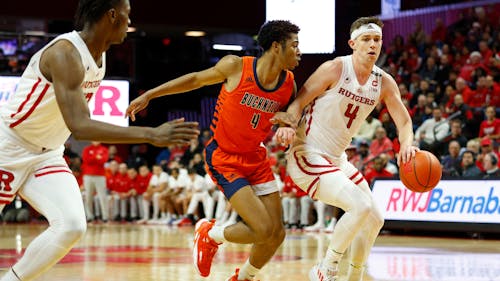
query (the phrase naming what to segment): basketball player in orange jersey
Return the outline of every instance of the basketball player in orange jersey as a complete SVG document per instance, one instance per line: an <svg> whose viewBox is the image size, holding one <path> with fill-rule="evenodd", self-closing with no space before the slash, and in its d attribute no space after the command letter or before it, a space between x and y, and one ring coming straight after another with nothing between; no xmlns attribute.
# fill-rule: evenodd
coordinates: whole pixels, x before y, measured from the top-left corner
<svg viewBox="0 0 500 281"><path fill-rule="evenodd" d="M414 156L418 148L413 145L414 138L411 119L401 100L399 89L393 78L375 65L380 53L382 44L382 22L376 17L364 17L356 20L351 26L351 35L348 43L353 51L352 55L335 58L322 64L308 79L299 92L297 99L288 108L286 114L280 113L275 116L276 121L294 126L298 124L295 136L294 128L280 127L276 132L278 141L288 144L293 140L292 146L287 153L287 169L294 181L298 185L313 198L343 209L345 213L337 223L326 254L321 262L313 267L309 274L310 280L317 281L338 280L338 263L349 246L351 247L347 281L362 281L363 270L371 249L379 232L383 225L383 217L375 203L368 185L362 174L348 161L345 151L364 120L379 102L384 102L398 129L401 148L398 158L398 164L407 162Z"/></svg>
<svg viewBox="0 0 500 281"><path fill-rule="evenodd" d="M214 66L205 70L184 75L161 85L145 93L132 102L126 112L134 121L134 114L147 106L149 100L157 97L189 91L208 85L223 83L218 99L211 127L213 137L205 149L206 168L215 182L224 193L243 221L227 227L214 226L214 221L201 220L197 223L193 253L195 267L204 278L209 275L213 257L221 243L225 241L247 244L253 244L249 258L240 270L228 280L252 280L257 273L271 258L284 239L285 233L281 217L281 206L279 192L267 157L266 148L261 144L272 127L270 119L278 110L284 110L297 90L291 70L298 65L300 58L298 35L299 27L287 21L279 20L265 23L260 29L257 40L263 51L262 57L226 55Z"/></svg>
<svg viewBox="0 0 500 281"><path fill-rule="evenodd" d="M83 30L70 32L57 37L33 56L22 76L16 91L7 103L0 108L0 212L18 193L49 221L49 227L29 244L24 254L15 265L6 271L0 281L25 281L32 280L46 271L63 257L82 236L86 229L86 219L78 183L63 158L64 144L72 132L75 139L117 143L141 143L146 142L161 146L165 146L177 143L187 143L199 134L196 123L185 123L179 120L166 123L156 128L138 127L122 127L91 120L87 102L97 90L105 72L105 51L113 44L121 43L126 36L129 20L130 7L129 0L80 0L76 15L83 25Z"/></svg>

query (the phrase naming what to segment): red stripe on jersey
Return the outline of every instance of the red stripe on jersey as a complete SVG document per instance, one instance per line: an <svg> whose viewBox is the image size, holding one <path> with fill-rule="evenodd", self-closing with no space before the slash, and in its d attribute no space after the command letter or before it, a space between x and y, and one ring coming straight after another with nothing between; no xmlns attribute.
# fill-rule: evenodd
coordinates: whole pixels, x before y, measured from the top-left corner
<svg viewBox="0 0 500 281"><path fill-rule="evenodd" d="M15 127L28 118L35 109L39 104L43 98L45 94L50 86L49 84L46 84L43 90L33 105L28 111L25 115L24 115L18 120L10 125L11 129Z"/></svg>
<svg viewBox="0 0 500 281"><path fill-rule="evenodd" d="M46 175L55 173L59 173L63 172L72 174L72 172L68 170L52 170L54 171L49 171L44 173L36 174L35 173L35 177L38 177Z"/></svg>
<svg viewBox="0 0 500 281"><path fill-rule="evenodd" d="M12 194L0 193L0 197L8 198L12 198L15 197L15 194Z"/></svg>
<svg viewBox="0 0 500 281"><path fill-rule="evenodd" d="M11 203L11 201L0 200L0 204L6 204L6 205Z"/></svg>
<svg viewBox="0 0 500 281"><path fill-rule="evenodd" d="M358 170L356 173L352 175L349 179L352 181L354 178L358 176L359 172Z"/></svg>
<svg viewBox="0 0 500 281"><path fill-rule="evenodd" d="M35 172L37 172L45 169L54 168L68 168L67 166L63 165L55 165L51 166L47 166L36 170Z"/></svg>
<svg viewBox="0 0 500 281"><path fill-rule="evenodd" d="M24 107L29 100L41 81L41 77L40 79L39 76L37 81L33 86L31 92L27 95L26 99L22 102L16 113L11 114L11 118L12 118L16 117L14 116L21 112Z"/></svg>
<svg viewBox="0 0 500 281"><path fill-rule="evenodd" d="M308 121L307 128L305 133L307 136L311 128L312 120L312 114L314 110L314 106L316 101L316 99L312 102L309 113L310 117L310 119Z"/></svg>

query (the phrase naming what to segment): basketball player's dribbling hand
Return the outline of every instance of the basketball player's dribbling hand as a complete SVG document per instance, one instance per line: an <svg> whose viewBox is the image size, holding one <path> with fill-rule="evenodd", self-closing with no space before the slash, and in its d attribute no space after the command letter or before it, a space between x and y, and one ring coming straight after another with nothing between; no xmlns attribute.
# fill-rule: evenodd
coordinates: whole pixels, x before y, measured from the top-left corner
<svg viewBox="0 0 500 281"><path fill-rule="evenodd" d="M397 158L397 162L399 166L409 161L413 158L415 157L416 152L420 150L418 147L410 145L411 146L401 147L401 148Z"/></svg>
<svg viewBox="0 0 500 281"><path fill-rule="evenodd" d="M126 110L125 116L126 116L130 117L132 121L135 121L135 114L146 108L149 102L148 98L145 95L141 95L135 99L131 102Z"/></svg>
<svg viewBox="0 0 500 281"><path fill-rule="evenodd" d="M152 145L164 147L174 144L188 144L192 139L196 139L199 135L200 131L199 131L197 122L184 122L184 118L180 118L165 123L157 127L155 131L155 136L151 142Z"/></svg>

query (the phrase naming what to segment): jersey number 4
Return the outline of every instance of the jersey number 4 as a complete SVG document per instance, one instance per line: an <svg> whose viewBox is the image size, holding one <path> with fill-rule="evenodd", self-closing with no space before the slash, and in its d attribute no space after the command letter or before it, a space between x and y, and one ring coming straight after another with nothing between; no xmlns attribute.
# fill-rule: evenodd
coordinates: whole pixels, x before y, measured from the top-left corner
<svg viewBox="0 0 500 281"><path fill-rule="evenodd" d="M256 129L260 120L261 114L259 113L254 113L250 122L253 129Z"/></svg>
<svg viewBox="0 0 500 281"><path fill-rule="evenodd" d="M354 110L353 108L354 104L350 103L349 103L344 114L345 117L349 118L349 119L346 126L347 126L348 130L351 127L352 123L357 116L357 113L359 109L359 106L354 107Z"/></svg>

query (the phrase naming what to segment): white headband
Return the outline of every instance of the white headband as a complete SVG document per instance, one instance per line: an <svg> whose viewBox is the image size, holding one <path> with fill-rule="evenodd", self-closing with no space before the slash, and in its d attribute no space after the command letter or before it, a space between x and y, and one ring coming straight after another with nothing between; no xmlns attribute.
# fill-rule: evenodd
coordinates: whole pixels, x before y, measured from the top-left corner
<svg viewBox="0 0 500 281"><path fill-rule="evenodd" d="M376 24L372 23L369 23L361 26L355 30L351 33L350 38L352 40L354 40L359 36L365 33L370 32L375 32L380 34L381 35L382 35L382 31L381 27Z"/></svg>

